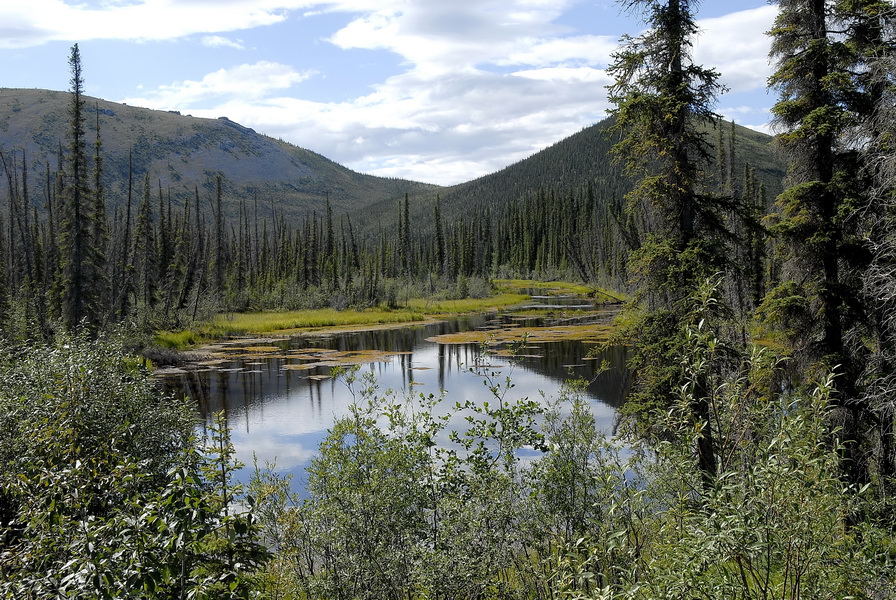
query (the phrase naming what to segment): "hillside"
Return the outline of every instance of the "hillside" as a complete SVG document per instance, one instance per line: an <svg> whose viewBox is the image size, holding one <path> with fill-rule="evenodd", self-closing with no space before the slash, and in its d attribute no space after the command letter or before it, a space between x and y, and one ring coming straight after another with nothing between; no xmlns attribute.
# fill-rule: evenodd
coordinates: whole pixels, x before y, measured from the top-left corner
<svg viewBox="0 0 896 600"><path fill-rule="evenodd" d="M226 118L204 119L176 113L139 108L88 97L87 137L91 143L95 137L94 106L98 109L109 203L114 207L126 198L129 150L133 148L133 167L136 195L142 194L144 175L148 173L155 193L159 185L176 200L195 193L198 186L201 198L212 198L217 175L221 174L229 212L235 216L238 198L250 200L257 196L261 209L268 215L272 204L289 217L298 218L313 211L322 212L328 193L335 213L356 211L378 201L434 190L436 186L396 179L381 178L354 172L316 153L258 133ZM43 203L47 163L55 172L59 145L65 143L69 96L67 92L1 88L0 93L0 149L7 161L14 155L16 164L21 164L23 150L29 169L29 187L38 191L31 196L34 203Z"/></svg>
<svg viewBox="0 0 896 600"><path fill-rule="evenodd" d="M109 203L113 208L126 198L129 149L133 151L135 194L142 194L144 175L148 173L155 193L159 185L176 200L193 195L198 187L204 203L212 199L217 174L221 174L228 213L235 218L239 199L253 201L257 196L260 216L269 216L272 206L292 220L324 209L328 194L335 214L350 213L359 232L395 228L398 216L398 199L409 193L412 214L422 231L431 226L432 207L437 193L441 196L444 217L449 220L477 213L486 208L499 212L505 205L542 189L563 193L591 184L598 199L620 198L630 185L609 155L613 142L608 133L608 121L600 122L498 172L449 188L417 182L372 176L354 172L314 152L262 135L225 117L207 119L88 98L87 106L98 108ZM23 150L29 167L33 203L43 202L47 163L55 172L59 145L64 144L69 95L65 92L2 88L0 92L0 152L20 165ZM740 177L745 162L756 168L770 199L779 193L784 169L772 149L770 136L737 126L734 176ZM94 110L89 110L88 138L92 140L95 130ZM718 134L710 132L709 139L714 141Z"/></svg>
<svg viewBox="0 0 896 600"><path fill-rule="evenodd" d="M610 152L614 142L609 132L610 121L604 120L554 144L530 157L496 172L462 184L424 194L415 205L423 223L427 222L426 216L431 214L436 192L441 196L442 210L446 220L476 213L485 208L499 212L509 203L542 190L552 190L561 194L583 188L590 182L597 197L605 199L620 198L630 189L630 182L611 158ZM736 180L740 181L745 163L755 168L757 180L765 185L767 198L770 203L782 190L782 179L785 174L784 164L773 148L772 137L741 126L736 126L734 174ZM707 139L714 144L718 137L718 130L708 132ZM726 143L730 129L730 122L722 125ZM396 211L383 205L382 209Z"/></svg>

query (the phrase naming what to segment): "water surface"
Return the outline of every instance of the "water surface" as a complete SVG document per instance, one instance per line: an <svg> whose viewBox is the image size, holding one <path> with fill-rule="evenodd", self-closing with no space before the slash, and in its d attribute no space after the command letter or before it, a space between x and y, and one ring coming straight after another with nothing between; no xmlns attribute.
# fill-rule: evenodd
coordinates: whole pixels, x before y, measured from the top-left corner
<svg viewBox="0 0 896 600"><path fill-rule="evenodd" d="M375 349L393 354L359 366L359 373L372 372L383 394L392 389L398 396L445 393L445 411L457 402L490 400L488 388L483 383L484 372L502 384L508 375L514 384L505 399L556 397L563 382L572 377L588 380L587 392L600 427L609 432L628 386L625 348L609 348L596 357L587 356L594 344L571 340L529 345L517 351L523 355L513 358L491 355L483 356L480 344L440 344L426 339L437 335L498 326L494 316L477 316L395 328L300 337L264 343L275 345L263 353L245 355L163 378L163 385L171 393L196 399L205 424L210 423L215 412L224 411L238 458L248 466L239 478L245 481L254 461L260 466L276 461L277 471L294 475L294 490L303 492L304 471L335 419L347 414L354 395L344 381L328 377L330 366L291 370L297 361L315 349L317 356L327 356L327 351L351 352ZM462 428L462 417L451 424Z"/></svg>

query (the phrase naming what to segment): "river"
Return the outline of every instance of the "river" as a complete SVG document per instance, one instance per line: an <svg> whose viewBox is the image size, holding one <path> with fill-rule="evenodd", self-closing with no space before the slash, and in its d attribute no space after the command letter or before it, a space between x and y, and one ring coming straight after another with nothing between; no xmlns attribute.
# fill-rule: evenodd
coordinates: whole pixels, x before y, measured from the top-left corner
<svg viewBox="0 0 896 600"><path fill-rule="evenodd" d="M405 394L445 394L444 403L488 400L489 392L483 384L484 372L503 383L508 375L514 383L507 399L556 397L564 380L577 376L588 381L586 392L600 427L609 433L629 384L625 348L610 347L594 358L587 355L596 342L569 338L561 325L556 341L532 342L517 350L514 357L492 354L483 357L481 343L443 343L459 332L507 331L514 327L545 324L541 318L533 320L509 314L453 318L430 323L328 334L296 336L284 339L238 340L211 348L212 358L189 369L161 376L166 391L177 396L189 396L197 402L204 426L212 422L214 412L224 411L238 459L246 465L238 477L245 482L255 465L276 464L277 471L294 475L293 489L301 494L304 490L304 471L335 419L346 414L354 393L343 380L328 377L333 366L345 362L360 362L359 371L373 373L381 391L392 390L400 397ZM575 307L592 309L579 299L535 298L535 302L565 303L563 325L597 319L608 320L608 313L575 317ZM497 344L500 354L507 346Z"/></svg>

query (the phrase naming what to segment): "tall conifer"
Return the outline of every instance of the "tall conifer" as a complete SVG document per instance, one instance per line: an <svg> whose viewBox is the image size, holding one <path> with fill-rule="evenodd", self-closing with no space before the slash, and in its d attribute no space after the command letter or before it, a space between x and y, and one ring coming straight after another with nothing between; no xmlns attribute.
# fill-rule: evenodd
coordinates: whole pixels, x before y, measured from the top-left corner
<svg viewBox="0 0 896 600"><path fill-rule="evenodd" d="M83 95L84 82L79 48L76 43L71 49L69 64L71 72L71 97L69 107L68 151L66 155L66 170L61 197L60 248L61 266L59 284L62 317L68 328L74 328L84 319L89 325L97 322L97 307L95 271L91 261L95 259L92 234L93 222L92 197L88 172L85 126L85 101Z"/></svg>
<svg viewBox="0 0 896 600"><path fill-rule="evenodd" d="M103 166L103 148L101 135L100 110L95 103L95 131L94 154L93 183L93 198L91 218L91 233L90 259L91 278L95 296L98 303L98 313L108 317L112 314L105 312L111 308L112 303L110 295L108 268L109 240L109 235L106 211L106 201L103 180L104 175Z"/></svg>
<svg viewBox="0 0 896 600"><path fill-rule="evenodd" d="M808 371L833 371L837 414L844 441L844 473L848 480L859 485L869 480L867 455L861 444L872 418L867 405L860 400L859 379L868 355L867 345L860 341L868 335L868 300L856 293L865 281L870 259L861 217L871 208L865 156L860 147L874 144L875 132L866 128L857 143L851 131L869 121L884 90L869 76L871 56L894 46L881 35L885 29L893 30L892 5L870 0L781 0L772 35L771 55L778 67L769 82L780 94L773 113L780 132L777 140L789 158L789 187L776 199L773 225L783 247L782 282L765 297L765 313L779 321L798 321L789 336L795 353Z"/></svg>
<svg viewBox="0 0 896 600"><path fill-rule="evenodd" d="M684 374L669 362L669 356L684 351L685 341L679 333L688 312L687 302L703 281L722 268L724 230L720 200L702 191L708 188L702 168L710 154L704 132L717 117L712 109L720 87L717 71L694 64L689 57L697 28L694 13L697 2L690 0L624 0L623 7L643 10L649 30L637 38L626 37L608 72L616 79L610 90L616 133L621 136L613 151L636 181L627 198L626 212L636 218L641 234L641 246L632 255L632 269L640 279L639 296L649 310L633 334L638 338L635 361L640 387L629 407L640 435L659 435L650 418L641 418L665 403L682 383ZM697 441L696 456L707 487L712 484L717 467L709 419L708 392L703 381L698 383L691 417L695 427L704 432Z"/></svg>

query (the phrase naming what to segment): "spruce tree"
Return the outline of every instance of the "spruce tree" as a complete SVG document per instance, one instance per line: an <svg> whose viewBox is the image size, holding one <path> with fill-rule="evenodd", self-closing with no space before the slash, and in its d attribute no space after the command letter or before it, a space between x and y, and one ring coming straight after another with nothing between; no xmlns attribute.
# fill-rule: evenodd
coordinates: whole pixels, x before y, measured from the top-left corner
<svg viewBox="0 0 896 600"><path fill-rule="evenodd" d="M615 61L608 71L617 80L610 87L610 99L614 103L615 133L622 137L613 148L614 156L623 162L628 173L637 178L633 189L626 197L626 211L637 216L642 235L641 261L651 261L650 252L684 254L688 251L694 255L690 264L677 264L651 271L659 278L641 289L654 306L669 306L691 291L677 278L683 274L691 286L721 266L721 256L712 237L725 232L720 217L721 199L704 192L706 176L702 169L710 153L704 129L717 118L712 108L721 89L716 70L704 68L690 61L692 41L697 32L693 9L695 2L688 0L627 0L623 6L644 9L649 30L638 38L624 38L624 45L614 56ZM676 276L675 287L668 279Z"/></svg>
<svg viewBox="0 0 896 600"><path fill-rule="evenodd" d="M155 305L155 294L157 279L157 268L155 235L151 201L151 185L148 172L144 177L144 187L143 198L138 209L134 234L134 249L133 254L135 263L137 300L139 305L144 311L144 318L150 318L149 310Z"/></svg>
<svg viewBox="0 0 896 600"><path fill-rule="evenodd" d="M69 107L68 151L65 162L64 186L61 193L60 252L61 268L58 282L61 315L66 326L72 330L83 321L90 325L95 325L98 319L96 265L95 241L92 235L94 219L90 183L85 126L85 101L83 95L84 82L79 48L76 43L71 49L69 64L71 72L71 97Z"/></svg>
<svg viewBox="0 0 896 600"><path fill-rule="evenodd" d="M223 208L222 197L222 179L219 174L216 178L215 221L214 273L213 287L218 294L223 292L225 276L225 238Z"/></svg>
<svg viewBox="0 0 896 600"><path fill-rule="evenodd" d="M860 383L862 396L859 406L872 414L877 439L871 443L883 495L892 497L896 487L896 354L896 298L893 274L896 263L896 116L896 6L884 0L838 0L835 5L838 31L846 34L845 43L859 66L850 70L857 89L851 98L851 106L858 115L851 138L861 150L860 158L868 199L860 228L867 236L873 259L862 279L862 292L867 305L870 334L865 338L850 334L849 340L870 341L871 351Z"/></svg>
<svg viewBox="0 0 896 600"><path fill-rule="evenodd" d="M721 88L717 72L691 62L691 49L697 30L694 12L697 2L686 0L624 0L624 8L642 10L649 29L637 38L626 37L608 71L616 80L610 87L615 134L620 138L612 150L636 182L626 197L626 213L636 221L641 245L631 255L630 268L639 283L637 301L648 310L630 333L636 340L634 365L639 385L627 409L638 436L662 436L649 414L669 402L685 376L670 358L686 351L681 330L690 311L688 303L706 279L723 268L725 233L721 200L704 192L707 177L702 168L711 154L704 133L716 118L712 107ZM696 456L706 486L711 485L717 469L714 442L709 424L708 392L703 381L691 407L693 425L704 433L697 439Z"/></svg>
<svg viewBox="0 0 896 600"><path fill-rule="evenodd" d="M865 158L860 148L876 136L868 129L858 141L852 132L870 119L883 90L869 79L869 46L882 51L882 3L866 1L782 0L772 35L771 55L778 67L769 82L780 94L773 112L779 131L778 142L789 158L789 187L777 198L772 221L784 255L782 282L766 296L763 309L772 320L791 322L789 342L808 374L830 371L834 373L836 412L844 443L844 476L852 483L861 484L869 480L867 453L861 446L872 417L860 394L860 376L868 356L867 345L861 341L868 333L868 301L856 290L860 290L868 272L870 254L861 217L872 207ZM890 28L892 32L892 10L890 6Z"/></svg>
<svg viewBox="0 0 896 600"><path fill-rule="evenodd" d="M98 313L105 315L108 310L111 317L111 304L108 269L108 256L109 236L106 211L105 191L103 181L104 174L103 167L103 149L100 124L100 112L97 104L95 104L95 129L93 183L93 199L91 221L91 245L90 250L91 256L90 265L95 297L98 303Z"/></svg>
<svg viewBox="0 0 896 600"><path fill-rule="evenodd" d="M436 246L435 253L435 262L436 272L443 277L446 273L445 244L441 212L441 203L440 196L437 194L434 212L435 226L435 242Z"/></svg>

